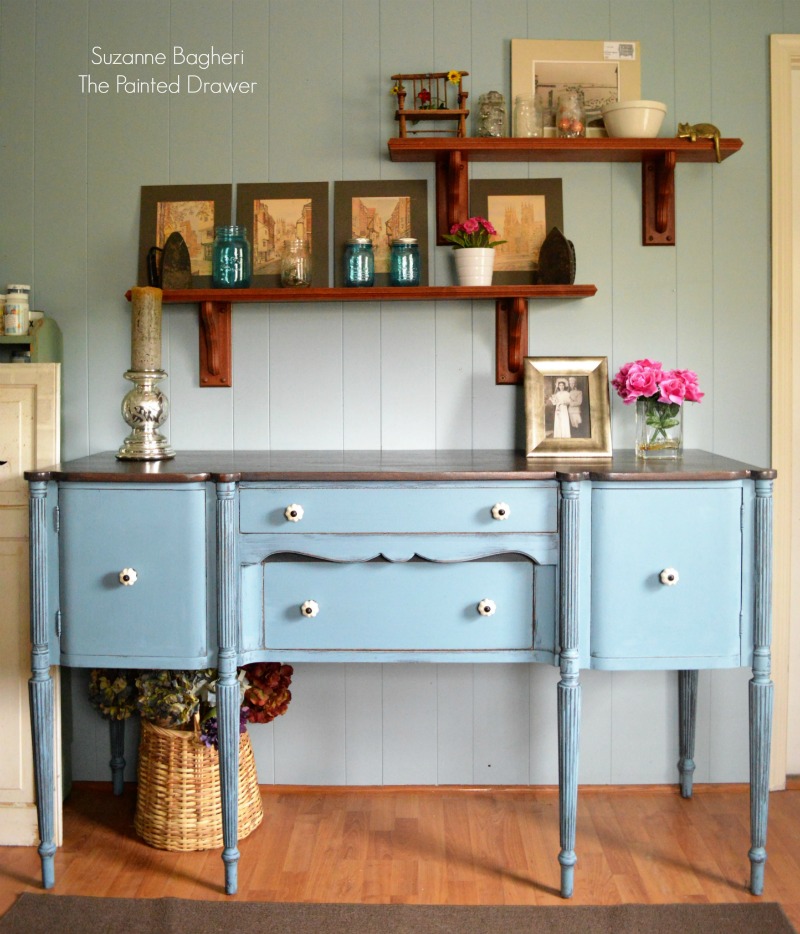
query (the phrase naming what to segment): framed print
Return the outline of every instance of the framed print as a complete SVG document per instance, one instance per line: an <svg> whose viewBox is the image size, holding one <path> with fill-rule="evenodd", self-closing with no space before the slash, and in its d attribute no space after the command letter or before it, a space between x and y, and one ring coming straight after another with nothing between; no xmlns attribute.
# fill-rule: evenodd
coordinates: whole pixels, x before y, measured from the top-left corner
<svg viewBox="0 0 800 934"><path fill-rule="evenodd" d="M165 186L141 186L139 258L137 284L147 286L147 255L152 246L162 248L172 232L180 233L188 247L191 264L193 288L210 288L212 271L212 250L216 227L231 225L232 185L169 185Z"/></svg>
<svg viewBox="0 0 800 934"><path fill-rule="evenodd" d="M304 241L311 258L311 287L327 287L329 283L328 268L328 230L329 222L327 182L294 182L290 183L250 183L237 185L236 212L237 224L246 225L252 248L252 286L265 288L280 286L280 265L286 242L298 239Z"/></svg>
<svg viewBox="0 0 800 934"><path fill-rule="evenodd" d="M641 72L640 45L638 41L568 40L545 40L511 39L512 101L519 96L537 96L545 116L544 136L555 136L555 122L548 123L548 115L554 117L559 95L566 90L579 88L583 91L586 114L587 136L606 135L600 109L606 104L624 100L637 100L641 98Z"/></svg>
<svg viewBox="0 0 800 934"><path fill-rule="evenodd" d="M375 260L375 286L386 286L390 284L390 252L392 240L402 237L412 237L418 240L421 263L420 285L428 285L428 249L427 180L369 181L335 181L334 186L334 282L338 287L344 284L343 257L347 240L356 237L367 237L372 241Z"/></svg>
<svg viewBox="0 0 800 934"><path fill-rule="evenodd" d="M552 179L471 180L469 191L470 214L487 218L497 230L499 239L507 241L495 247L493 284L535 284L538 280L538 266L539 252L544 239L554 226L563 231L562 180Z"/></svg>
<svg viewBox="0 0 800 934"><path fill-rule="evenodd" d="M606 357L525 357L523 362L526 424L526 457L610 457L612 453L610 419L609 385Z"/></svg>

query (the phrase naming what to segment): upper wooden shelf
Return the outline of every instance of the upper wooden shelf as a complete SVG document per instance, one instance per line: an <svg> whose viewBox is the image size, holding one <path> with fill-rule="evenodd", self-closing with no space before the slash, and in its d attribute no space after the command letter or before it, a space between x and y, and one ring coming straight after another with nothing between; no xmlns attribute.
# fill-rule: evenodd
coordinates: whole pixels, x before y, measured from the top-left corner
<svg viewBox="0 0 800 934"><path fill-rule="evenodd" d="M579 299L594 296L597 286L588 285L522 285L386 287L358 288L343 287L327 288L276 288L163 290L162 304L198 304L200 322L199 343L199 361L200 383L201 387L228 387L232 386L231 312L233 304L248 303L391 302L482 300L494 301L496 308L496 380L498 384L514 384L522 381L522 360L528 345L528 299ZM129 290L125 296L130 302L131 294Z"/></svg>
<svg viewBox="0 0 800 934"><path fill-rule="evenodd" d="M505 162L639 162L642 166L643 245L675 245L675 203L674 170L678 162L713 163L717 160L713 141L670 138L599 138L577 139L543 138L407 138L391 138L388 143L390 158L397 162L435 162L436 170L437 241L444 244L443 236L454 223L461 223L469 216L468 193L468 163L472 161ZM728 158L742 147L741 139L720 138L720 161Z"/></svg>
<svg viewBox="0 0 800 934"><path fill-rule="evenodd" d="M636 162L674 152L678 161L714 163L716 159L713 141L704 139L693 143L689 139L669 138L591 138L578 139L556 138L488 138L470 137L464 138L444 137L430 138L391 138L388 143L391 160L398 162L436 161L454 152L460 152L467 161L511 162L516 161L593 162ZM720 155L723 160L741 149L741 139L726 138L720 140Z"/></svg>
<svg viewBox="0 0 800 934"><path fill-rule="evenodd" d="M542 299L590 297L596 293L596 285L492 285L488 286L426 286L392 287L270 288L163 290L162 302L166 304L178 304L212 302L217 303L285 303L417 301L492 300L511 298ZM130 300L131 293L127 292L125 297Z"/></svg>

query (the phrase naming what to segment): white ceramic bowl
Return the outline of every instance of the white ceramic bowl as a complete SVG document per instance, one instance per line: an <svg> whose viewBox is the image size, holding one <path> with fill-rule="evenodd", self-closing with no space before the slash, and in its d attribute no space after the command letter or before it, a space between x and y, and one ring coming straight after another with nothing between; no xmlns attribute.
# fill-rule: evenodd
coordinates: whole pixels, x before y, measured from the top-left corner
<svg viewBox="0 0 800 934"><path fill-rule="evenodd" d="M601 110L607 132L610 137L627 138L651 138L656 137L660 129L667 109L666 104L657 101L647 100L622 101L608 105Z"/></svg>

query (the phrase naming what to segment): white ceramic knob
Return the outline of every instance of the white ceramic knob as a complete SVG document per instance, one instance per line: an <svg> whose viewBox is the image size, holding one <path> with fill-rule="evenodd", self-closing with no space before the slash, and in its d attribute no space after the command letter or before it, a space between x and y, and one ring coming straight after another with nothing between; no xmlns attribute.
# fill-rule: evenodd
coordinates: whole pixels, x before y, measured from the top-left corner
<svg viewBox="0 0 800 934"><path fill-rule="evenodd" d="M482 599L477 606L477 610L479 614L486 617L494 615L496 611L496 605L494 601L490 599Z"/></svg>
<svg viewBox="0 0 800 934"><path fill-rule="evenodd" d="M305 616L310 618L318 615L320 609L318 603L313 600L307 600L300 606L300 612Z"/></svg>
<svg viewBox="0 0 800 934"><path fill-rule="evenodd" d="M290 504L284 511L285 518L289 521L294 522L299 522L303 517L304 513L303 506L296 504Z"/></svg>
<svg viewBox="0 0 800 934"><path fill-rule="evenodd" d="M667 568L662 570L659 576L659 579L662 584L669 586L673 586L677 584L679 580L679 573L673 568Z"/></svg>
<svg viewBox="0 0 800 934"><path fill-rule="evenodd" d="M491 512L493 519L498 520L507 520L510 514L510 509L509 505L503 502L499 502L492 507Z"/></svg>
<svg viewBox="0 0 800 934"><path fill-rule="evenodd" d="M119 573L118 577L121 584L125 586L133 586L138 579L138 575L134 568L124 568Z"/></svg>

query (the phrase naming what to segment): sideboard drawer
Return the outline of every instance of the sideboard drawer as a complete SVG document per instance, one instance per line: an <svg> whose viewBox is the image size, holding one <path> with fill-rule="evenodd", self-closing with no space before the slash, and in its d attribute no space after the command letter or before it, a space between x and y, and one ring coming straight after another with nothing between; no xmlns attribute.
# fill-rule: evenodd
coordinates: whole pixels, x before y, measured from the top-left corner
<svg viewBox="0 0 800 934"><path fill-rule="evenodd" d="M203 668L209 652L207 617L206 511L204 490L200 488L166 489L159 486L138 489L96 488L79 485L61 488L59 498L62 567L61 582L62 635L61 651L65 661L75 664L122 664L133 658L143 667L151 660L181 659L181 668L194 660ZM120 575L127 569L133 569L133 582L123 583Z"/></svg>
<svg viewBox="0 0 800 934"><path fill-rule="evenodd" d="M440 563L419 559L396 563L381 559L364 562L344 563L320 560L272 559L263 564L264 634L266 649L364 650L369 651L416 650L423 652L454 650L532 650L534 637L534 562L516 555L465 562Z"/></svg>
<svg viewBox="0 0 800 934"><path fill-rule="evenodd" d="M557 488L554 483L544 482L530 484L516 483L506 485L451 485L444 487L433 484L411 488L388 488L380 484L355 486L311 487L291 486L243 487L240 494L240 530L244 533L321 533L338 532L437 533L460 532L554 532L557 528Z"/></svg>
<svg viewBox="0 0 800 934"><path fill-rule="evenodd" d="M610 668L642 667L655 668L724 667L741 663L740 620L742 597L742 491L738 486L714 485L698 488L653 489L642 483L631 487L595 488L592 495L592 609L591 654L593 667Z"/></svg>

